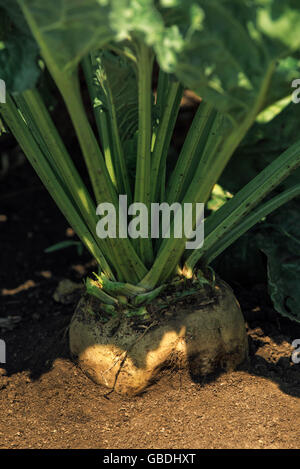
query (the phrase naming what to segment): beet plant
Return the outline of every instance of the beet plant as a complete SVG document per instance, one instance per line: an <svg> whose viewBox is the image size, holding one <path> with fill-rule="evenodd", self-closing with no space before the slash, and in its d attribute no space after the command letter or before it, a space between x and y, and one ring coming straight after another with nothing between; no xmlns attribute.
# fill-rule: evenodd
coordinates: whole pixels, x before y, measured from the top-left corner
<svg viewBox="0 0 300 469"><path fill-rule="evenodd" d="M300 165L300 140L281 155L274 155L274 160L220 208L204 220L204 243L192 250L185 247L189 237L184 230L181 237L174 235L179 219L174 216L170 226L170 237L151 237L150 224L142 229L136 220L136 233L140 228L140 235L131 238L120 234L123 213L118 202L126 195L127 204L142 204L150 212L151 205L164 203L173 208L187 204L206 204L226 165L260 114L270 106L292 94L291 82L300 77L299 33L300 10L294 0L50 0L23 0L7 2L0 0L3 22L1 32L0 77L7 85L6 103L0 105L1 116L65 217L98 264L100 270L86 280L87 293L78 306L70 327L70 348L84 369L96 381L128 394L140 392L157 374L158 370L170 362L189 367L192 373L207 373L217 365L234 366L242 361L248 352L242 315L232 292L209 268L210 263L245 232L273 211L300 194L300 183L278 193L273 190ZM66 105L91 182L92 194L84 183L64 142L65 135L56 127L38 86L38 77L44 67L50 73ZM191 89L202 98L179 155L170 171L170 146L185 87ZM116 236L100 236L96 228L105 211L98 207L115 207ZM90 114L82 100L82 86L88 90L96 134L90 121ZM159 70L157 92L153 93L153 71L155 63ZM199 220L194 212L191 227L196 230ZM84 78L84 85L79 79L79 70Z"/></svg>

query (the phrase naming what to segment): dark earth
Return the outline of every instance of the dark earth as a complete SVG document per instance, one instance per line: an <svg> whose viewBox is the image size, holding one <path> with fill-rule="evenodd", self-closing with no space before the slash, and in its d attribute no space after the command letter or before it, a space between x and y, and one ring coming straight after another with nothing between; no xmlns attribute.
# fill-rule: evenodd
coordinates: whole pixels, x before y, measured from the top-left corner
<svg viewBox="0 0 300 469"><path fill-rule="evenodd" d="M161 380L154 384L141 396L129 399L113 393L106 397L107 390L91 382L72 361L68 349L68 326L80 292L54 300L53 295L60 281L68 279L79 284L95 267L87 252L80 254L74 246L50 253L43 252L47 248L63 240L76 240L74 233L58 210L27 161L22 161L21 152L10 137L1 140L0 172L0 338L6 341L6 364L0 364L0 448L108 448L112 449L143 448L151 449L228 448L300 448L300 365L291 361L293 339L300 339L300 326L278 315L273 308L264 282L248 286L241 281L230 283L240 303L246 321L250 352L249 361L230 373L219 371L212 375L193 381L187 372L165 371Z"/></svg>

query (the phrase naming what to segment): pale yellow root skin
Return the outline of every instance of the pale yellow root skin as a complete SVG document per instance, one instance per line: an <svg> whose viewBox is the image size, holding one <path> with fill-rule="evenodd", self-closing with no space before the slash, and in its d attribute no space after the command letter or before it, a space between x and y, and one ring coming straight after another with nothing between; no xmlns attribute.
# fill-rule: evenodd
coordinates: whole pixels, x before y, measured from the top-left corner
<svg viewBox="0 0 300 469"><path fill-rule="evenodd" d="M128 320L113 319L104 325L94 319L87 307L87 300L82 299L77 308L72 319L69 333L71 354L76 358L81 369L97 383L124 395L132 396L143 392L151 382L158 378L161 369L170 366L174 369L187 368L192 375L205 375L220 367L226 370L233 369L247 358L248 352L248 344L243 316L238 303L231 289L223 281L218 284L218 300L211 304L190 310L178 311L175 317L171 317L168 322L161 325L154 325L145 331L138 332L133 329Z"/></svg>

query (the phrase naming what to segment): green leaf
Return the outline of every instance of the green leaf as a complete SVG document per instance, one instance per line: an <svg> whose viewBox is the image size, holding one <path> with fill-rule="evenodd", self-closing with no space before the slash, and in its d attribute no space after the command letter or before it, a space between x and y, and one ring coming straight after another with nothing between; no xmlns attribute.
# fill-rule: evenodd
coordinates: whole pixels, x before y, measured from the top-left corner
<svg viewBox="0 0 300 469"><path fill-rule="evenodd" d="M6 28L9 29L12 27L12 24L20 31L25 35L30 36L31 34L30 30L22 12L18 4L18 0L10 0L8 3L7 0L0 0L0 9L3 9L5 13L4 16L1 17L1 23L4 25L6 22ZM7 17L9 18L9 22L7 23ZM7 15L6 18L5 14Z"/></svg>
<svg viewBox="0 0 300 469"><path fill-rule="evenodd" d="M300 44L299 35L294 33L300 28L300 18L299 9L295 2L290 1L281 3L275 0L254 0L247 2L236 0L198 0L197 5L203 10L203 19L200 25L191 33L186 23L181 27L180 32L183 38L184 47L178 52L173 71L185 85L194 90L207 101L213 103L218 110L229 115L233 121L238 122L251 108L256 99L260 85L270 66L275 66L276 86L275 94L271 81L264 99L265 105L284 97L290 92L290 67L285 67L280 59L293 54ZM193 8L187 2L186 11ZM286 40L287 30L290 39ZM299 63L296 68L299 75ZM190 29L193 24L190 19ZM164 67L162 60L159 64Z"/></svg>
<svg viewBox="0 0 300 469"><path fill-rule="evenodd" d="M232 198L232 194L229 192L225 190L218 184L216 184L213 189L211 195L211 197L207 204L207 208L212 211L216 211L217 210L223 205L227 202L228 199Z"/></svg>
<svg viewBox="0 0 300 469"><path fill-rule="evenodd" d="M97 62L95 69L95 82L98 92L97 98L94 102L95 107L99 106L110 115L112 105L115 109L119 132L122 143L123 142L131 139L138 129L138 96L136 91L137 87L137 79L133 64L129 60L124 57L120 57L107 51L103 51L98 53Z"/></svg>
<svg viewBox="0 0 300 469"><path fill-rule="evenodd" d="M279 155L287 149L299 139L300 106L293 103L290 103L276 117L265 124L258 122L254 124L228 164L219 181L220 185L225 189L234 193L238 191ZM298 169L284 181L280 184L280 189L285 189L300 181L300 170Z"/></svg>
<svg viewBox="0 0 300 469"><path fill-rule="evenodd" d="M100 47L113 39L114 35L109 23L108 18L111 9L108 1L86 0L54 0L50 2L39 0L19 0L19 4L23 7L27 17L37 25L42 40L51 51L52 55L57 66L62 69L72 69L78 64L84 55L97 46Z"/></svg>
<svg viewBox="0 0 300 469"><path fill-rule="evenodd" d="M297 50L300 46L300 35L294 32L299 30L300 20L299 2L296 0L256 0L257 8L257 29L273 41L269 49L279 52L286 53L286 50Z"/></svg>
<svg viewBox="0 0 300 469"><path fill-rule="evenodd" d="M0 1L0 78L5 81L7 91L12 92L20 92L34 87L41 72L38 63L38 56L39 52L38 47L30 32L28 26L16 1L7 2L3 0Z"/></svg>
<svg viewBox="0 0 300 469"><path fill-rule="evenodd" d="M298 295L297 290L300 280L299 269L297 264L299 247L299 197L273 214L269 215L266 221L259 224L253 229L244 235L214 261L213 266L224 279L255 283L264 281L269 282L269 291L276 310L294 320L298 313ZM292 102L276 117L265 124L257 123L251 129L224 172L220 180L221 185L231 191L235 192L242 188L248 181L254 177L278 155L296 142L299 136L300 107ZM279 185L278 189L281 191L300 183L300 170L298 169ZM266 271L262 251L267 257L268 272ZM287 262L286 258L292 260Z"/></svg>
<svg viewBox="0 0 300 469"><path fill-rule="evenodd" d="M57 251L63 249L73 246L76 246L78 250L78 254L81 254L82 252L82 243L78 241L64 241L57 243L49 247L44 250L45 253L49 253Z"/></svg>
<svg viewBox="0 0 300 469"><path fill-rule="evenodd" d="M52 53L55 64L62 70L73 69L89 51L114 44L124 50L125 45L133 51L136 38L140 39L155 50L159 64L167 73L174 72L182 83L200 94L205 100L214 104L219 111L226 113L236 122L252 107L263 79L272 64L275 68L276 86L269 86L269 95L264 96L265 103L285 97L291 70L282 61L288 56L292 56L300 45L299 35L294 33L300 28L300 14L296 1L290 0L284 2L277 0L251 0L244 2L237 0L181 0L175 1L129 0L56 0L49 2L38 0L20 0L28 19L36 24L43 42ZM297 63L293 76L300 69Z"/></svg>
<svg viewBox="0 0 300 469"><path fill-rule="evenodd" d="M298 79L300 75L300 56L299 52L279 60L278 60L276 69L272 77L269 89L268 94L265 99L264 107L266 108L271 105L285 98L292 97L293 88L291 87L293 80Z"/></svg>
<svg viewBox="0 0 300 469"><path fill-rule="evenodd" d="M163 21L152 0L55 0L48 2L41 0L18 0L29 20L34 22L38 28L43 41L52 52L56 65L63 70L73 69L89 51L100 48L114 41L121 42L135 34L143 39L145 43L151 46L162 37L164 29Z"/></svg>
<svg viewBox="0 0 300 469"><path fill-rule="evenodd" d="M300 274L300 241L299 232L300 228L299 213L299 199L289 203L289 204L277 214L272 217L272 224L257 236L258 247L266 254L268 263L268 274L269 292L276 311L294 321L300 322L300 292L299 288Z"/></svg>

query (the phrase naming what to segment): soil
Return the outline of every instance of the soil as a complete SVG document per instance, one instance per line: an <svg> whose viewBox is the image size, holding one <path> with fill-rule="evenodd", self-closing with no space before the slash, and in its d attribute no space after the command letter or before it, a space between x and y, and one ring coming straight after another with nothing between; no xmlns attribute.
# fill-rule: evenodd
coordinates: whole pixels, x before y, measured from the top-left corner
<svg viewBox="0 0 300 469"><path fill-rule="evenodd" d="M188 372L165 371L161 380L153 385L141 396L129 399L113 393L106 397L107 390L92 382L71 360L68 348L68 328L80 291L64 299L52 298L59 282L66 278L80 284L85 276L93 270L95 266L86 252L80 255L74 246L47 254L44 250L55 243L76 238L28 163L22 162L8 169L1 181L0 206L0 338L6 341L6 364L0 364L0 448L106 448L110 449L211 448L300 448L300 364L291 363L292 341L300 337L300 326L278 315L272 307L265 284L260 283L248 286L241 282L231 284L240 303L246 320L250 354L249 361L230 373L217 372L204 378L192 379ZM9 151L12 160L19 150L11 139L0 144L2 152Z"/></svg>

